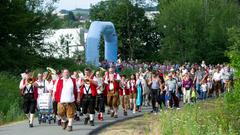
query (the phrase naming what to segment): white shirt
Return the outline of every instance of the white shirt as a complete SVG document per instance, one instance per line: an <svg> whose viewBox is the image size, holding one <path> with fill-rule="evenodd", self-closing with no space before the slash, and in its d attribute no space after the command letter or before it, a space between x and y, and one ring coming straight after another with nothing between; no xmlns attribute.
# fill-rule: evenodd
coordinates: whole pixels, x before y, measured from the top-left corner
<svg viewBox="0 0 240 135"><path fill-rule="evenodd" d="M207 91L208 87L207 83L203 84L201 86L202 91L205 92Z"/></svg>
<svg viewBox="0 0 240 135"><path fill-rule="evenodd" d="M90 87L90 84L86 84L85 82L84 87L84 94L92 94L92 91ZM93 80L94 81L98 82L98 81L96 77L94 77Z"/></svg>
<svg viewBox="0 0 240 135"><path fill-rule="evenodd" d="M104 83L108 84L108 80L110 79L111 74L108 75L110 76L105 76ZM117 73L115 80L120 81L121 79L120 75L118 74ZM113 76L114 78L114 73Z"/></svg>
<svg viewBox="0 0 240 135"><path fill-rule="evenodd" d="M135 80L130 80L129 87L131 90L134 90L134 88L136 85L136 84Z"/></svg>
<svg viewBox="0 0 240 135"><path fill-rule="evenodd" d="M54 86L56 83L56 81L54 80L52 80L51 81L48 86L48 90L51 91L54 89ZM54 81L55 81L55 84L54 83Z"/></svg>
<svg viewBox="0 0 240 135"><path fill-rule="evenodd" d="M75 101L74 92L74 87L73 82L71 78L65 79L63 77L63 86L61 95L60 99L60 103L71 103Z"/></svg>
<svg viewBox="0 0 240 135"><path fill-rule="evenodd" d="M85 84L84 87L84 94L91 94L92 92L91 91L90 84Z"/></svg>
<svg viewBox="0 0 240 135"><path fill-rule="evenodd" d="M49 91L48 86L49 88L49 82L45 80L39 81L41 80L37 80L36 82L38 85L39 86L44 86L44 88L38 88L38 94L41 94L45 92L46 93L50 92Z"/></svg>
<svg viewBox="0 0 240 135"><path fill-rule="evenodd" d="M104 92L101 91L102 87L102 78L97 78L96 76L96 81L98 84L97 92L98 94L102 94Z"/></svg>
<svg viewBox="0 0 240 135"><path fill-rule="evenodd" d="M218 81L222 80L221 79L221 74L222 76L221 72L217 73L219 72L215 72L213 76L213 80Z"/></svg>
<svg viewBox="0 0 240 135"><path fill-rule="evenodd" d="M116 78L114 78L114 74L109 74L109 76L105 76L105 78L104 83L108 84L108 82L111 78L112 75L113 78L111 79L114 79L118 81L122 80L121 79L120 75L118 74L117 73ZM110 90L114 90L114 84L110 82L109 87Z"/></svg>
<svg viewBox="0 0 240 135"><path fill-rule="evenodd" d="M27 79L25 83L26 84L26 89L24 90L24 94L27 94L28 92L28 90L30 90L31 86L31 84L27 84ZM19 86L20 90L25 88L24 86L23 88L23 80L25 79L22 79ZM31 93L33 93L33 88L32 91L29 91Z"/></svg>

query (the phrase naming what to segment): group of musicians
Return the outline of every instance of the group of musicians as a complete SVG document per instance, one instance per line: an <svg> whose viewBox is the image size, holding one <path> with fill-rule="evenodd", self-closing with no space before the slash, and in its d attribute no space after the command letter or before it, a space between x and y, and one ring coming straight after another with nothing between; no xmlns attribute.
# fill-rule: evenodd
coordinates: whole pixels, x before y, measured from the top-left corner
<svg viewBox="0 0 240 135"><path fill-rule="evenodd" d="M95 72L88 68L86 68L82 74L75 72L71 75L68 69L56 72L56 74L51 74L51 79L49 79L49 72L41 73L38 74L37 79L33 78L32 72L28 71L25 72L19 86L23 97L23 108L24 112L29 119L29 127L33 127L33 119L37 104L37 99L39 94L46 92L52 93L53 107L54 113L58 121L58 124L62 126L63 129L67 129L68 131L72 131L72 125L77 111L79 111L83 114L84 118L84 124L94 126L94 119L95 111L99 112L98 113L98 120L103 121L103 114L105 111L105 105L109 106L109 112L111 117L118 118L118 107L121 99L123 110L124 115L127 115L127 104L128 96L131 92L128 91L129 87L126 80L125 81L126 76L121 76L117 73L116 73L114 68L109 68L102 77L101 74L102 70ZM135 93L135 90L131 91Z"/></svg>

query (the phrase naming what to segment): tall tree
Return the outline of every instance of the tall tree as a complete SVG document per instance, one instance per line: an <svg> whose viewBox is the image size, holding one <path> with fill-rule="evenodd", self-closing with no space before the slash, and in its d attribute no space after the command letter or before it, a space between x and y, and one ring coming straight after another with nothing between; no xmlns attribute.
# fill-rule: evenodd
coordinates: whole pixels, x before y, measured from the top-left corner
<svg viewBox="0 0 240 135"><path fill-rule="evenodd" d="M28 63L33 64L36 59L35 56L44 51L44 47L43 40L44 36L46 33L48 28L54 26L54 19L52 13L53 9L52 4L56 1L48 1L48 3L44 2L44 0L1 0L0 5L0 12L1 16L0 21L0 60L1 58L0 65L1 70L18 68L24 66Z"/></svg>
<svg viewBox="0 0 240 135"><path fill-rule="evenodd" d="M153 30L152 24L147 18L145 15L145 12L143 8L139 8L137 4L133 5L132 1L126 0L119 0L117 1L113 0L109 0L107 1L103 1L91 7L90 12L90 19L93 21L97 20L104 21L109 21L113 22L117 31L119 42L119 52L124 60L129 58L136 59L147 59L150 57L151 53L149 53L150 49L152 49L150 46L158 45L153 41L155 40L148 40L153 38L151 37L156 35Z"/></svg>

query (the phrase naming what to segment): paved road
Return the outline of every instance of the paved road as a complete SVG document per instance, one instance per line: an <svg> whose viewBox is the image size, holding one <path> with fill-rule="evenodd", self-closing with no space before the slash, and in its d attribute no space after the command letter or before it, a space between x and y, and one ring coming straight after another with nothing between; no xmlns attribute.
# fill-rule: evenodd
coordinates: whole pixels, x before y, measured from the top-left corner
<svg viewBox="0 0 240 135"><path fill-rule="evenodd" d="M119 113L119 118L110 118L110 116L106 114L104 116L104 121L98 121L96 117L95 120L95 126L85 125L83 123L83 119L82 117L80 122L74 122L73 126L73 130L72 132L68 132L61 129L61 127L56 125L57 124L41 124L40 126L35 118L35 124L34 128L30 128L28 127L28 123L27 121L23 121L8 125L7 125L0 127L0 135L87 135L92 131L95 129L98 129L102 127L106 126L110 123L114 123L118 121L122 121L124 119L135 117L142 115L145 112L149 112L150 110L150 108L145 108L144 107L143 112L140 113L138 112L134 114L131 113L133 112L128 111L128 116L123 116L122 112L120 110Z"/></svg>

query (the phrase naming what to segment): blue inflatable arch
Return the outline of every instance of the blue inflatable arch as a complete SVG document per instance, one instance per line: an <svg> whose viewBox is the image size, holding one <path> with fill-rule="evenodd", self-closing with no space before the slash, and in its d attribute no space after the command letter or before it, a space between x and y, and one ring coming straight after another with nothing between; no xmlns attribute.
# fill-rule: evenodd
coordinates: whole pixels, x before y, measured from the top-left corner
<svg viewBox="0 0 240 135"><path fill-rule="evenodd" d="M91 64L97 66L99 66L99 50L101 35L103 35L105 44L105 60L107 60L109 62L116 62L117 60L117 44L118 44L117 40L117 36L113 23L109 22L95 21L91 23L90 28L88 32L85 50L86 62L87 64Z"/></svg>

